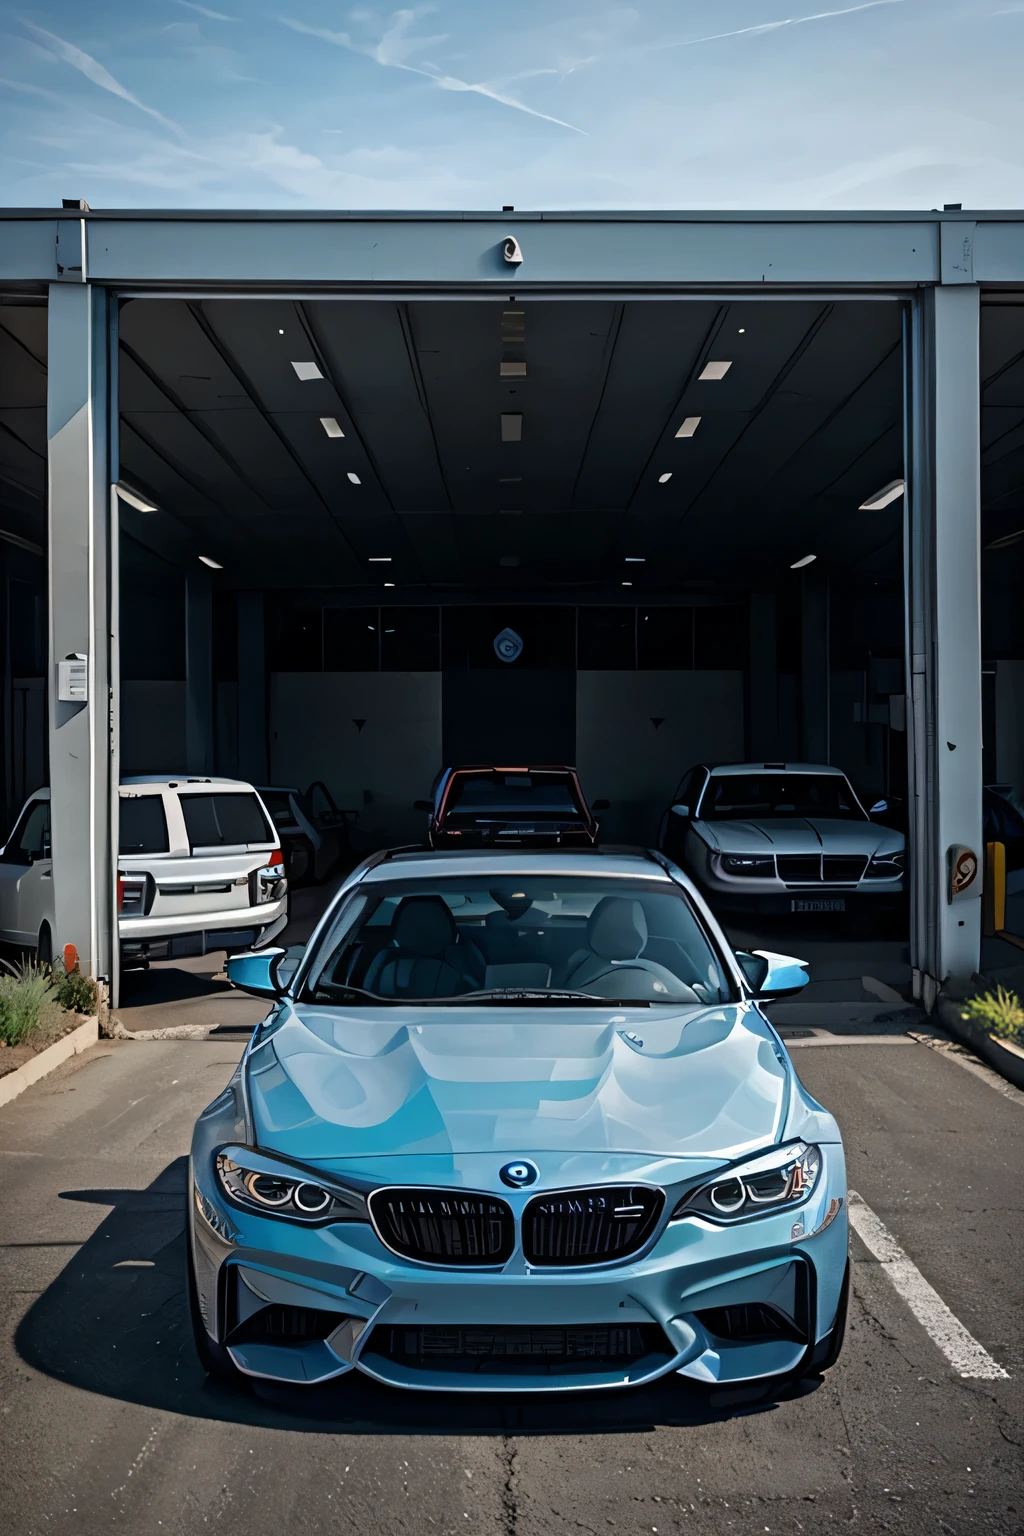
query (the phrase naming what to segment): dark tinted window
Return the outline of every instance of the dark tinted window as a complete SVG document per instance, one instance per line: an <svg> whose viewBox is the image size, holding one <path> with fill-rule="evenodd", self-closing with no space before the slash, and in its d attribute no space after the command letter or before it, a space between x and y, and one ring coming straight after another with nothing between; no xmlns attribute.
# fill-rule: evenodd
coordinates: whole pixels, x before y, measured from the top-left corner
<svg viewBox="0 0 1024 1536"><path fill-rule="evenodd" d="M28 866L34 858L50 857L50 805L48 801L34 801L27 807L13 830L4 850L3 862Z"/></svg>
<svg viewBox="0 0 1024 1536"><path fill-rule="evenodd" d="M579 669L600 670L636 669L636 609L632 607L616 608L579 607L578 614L577 647L578 665Z"/></svg>
<svg viewBox="0 0 1024 1536"><path fill-rule="evenodd" d="M646 610L639 610L637 618L637 664L640 669L687 670L693 667L694 608L690 607L659 607Z"/></svg>
<svg viewBox="0 0 1024 1536"><path fill-rule="evenodd" d="M166 819L162 797L159 793L126 797L122 795L119 800L119 852L123 855L162 853L169 851L169 843Z"/></svg>
<svg viewBox="0 0 1024 1536"><path fill-rule="evenodd" d="M182 794L180 798L190 846L193 850L198 847L233 846L272 841L273 836L256 795L242 793Z"/></svg>
<svg viewBox="0 0 1024 1536"><path fill-rule="evenodd" d="M445 818L454 820L526 814L532 815L579 815L580 811L574 798L571 782L567 777L550 774L532 774L494 773L477 775L463 774L456 775L445 804Z"/></svg>
<svg viewBox="0 0 1024 1536"><path fill-rule="evenodd" d="M744 670L748 661L748 609L744 606L702 606L695 609L694 646L694 667L704 670Z"/></svg>
<svg viewBox="0 0 1024 1536"><path fill-rule="evenodd" d="M261 797L276 827L295 824L295 817L289 796L283 793L264 790Z"/></svg>
<svg viewBox="0 0 1024 1536"><path fill-rule="evenodd" d="M443 665L445 669L496 670L573 669L575 662L575 633L574 610L570 607L536 605L528 606L501 606L486 607L449 607L444 610L442 637ZM519 649L513 640L500 655L495 649L495 641L509 629L522 645Z"/></svg>
<svg viewBox="0 0 1024 1536"><path fill-rule="evenodd" d="M380 663L379 611L376 607L355 609L329 608L324 610L324 669L330 672L377 671Z"/></svg>
<svg viewBox="0 0 1024 1536"><path fill-rule="evenodd" d="M310 609L282 609L274 614L269 627L268 646L268 664L271 671L321 671L323 663L322 617L320 608Z"/></svg>
<svg viewBox="0 0 1024 1536"><path fill-rule="evenodd" d="M764 817L818 817L861 820L867 819L844 775L804 774L778 773L713 775L701 800L700 820L731 820Z"/></svg>
<svg viewBox="0 0 1024 1536"><path fill-rule="evenodd" d="M406 671L437 671L440 665L440 632L439 611L436 607L381 609L380 614L381 636L381 670Z"/></svg>

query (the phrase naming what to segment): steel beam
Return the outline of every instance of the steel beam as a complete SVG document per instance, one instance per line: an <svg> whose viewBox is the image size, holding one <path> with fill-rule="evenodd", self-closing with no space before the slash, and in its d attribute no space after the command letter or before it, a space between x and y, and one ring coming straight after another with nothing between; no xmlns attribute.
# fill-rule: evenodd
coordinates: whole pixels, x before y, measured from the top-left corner
<svg viewBox="0 0 1024 1536"><path fill-rule="evenodd" d="M911 305L906 330L906 584L909 778L912 796L910 822L912 910L911 951L916 994L930 1007L939 986L949 977L970 977L979 967L981 931L982 775L980 581L980 294L977 285L956 283L926 290ZM979 872L971 885L951 900L950 862L956 848L970 849L978 858Z"/></svg>
<svg viewBox="0 0 1024 1536"><path fill-rule="evenodd" d="M49 582L49 734L55 930L52 936L55 955L67 943L75 944L83 972L108 983L115 965L116 925L114 918L115 859L113 845L118 769L114 729L116 702L110 687L116 674L116 629L112 575L116 560L116 521L112 496L111 355L116 343L107 292L83 283L50 286L48 318L48 383L47 387ZM60 699L60 662L84 656L85 699Z"/></svg>

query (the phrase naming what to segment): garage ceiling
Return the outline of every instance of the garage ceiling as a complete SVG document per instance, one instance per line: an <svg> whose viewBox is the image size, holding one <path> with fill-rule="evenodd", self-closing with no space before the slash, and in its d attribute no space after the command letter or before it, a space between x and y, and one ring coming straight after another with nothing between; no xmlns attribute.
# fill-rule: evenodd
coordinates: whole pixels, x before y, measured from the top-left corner
<svg viewBox="0 0 1024 1536"><path fill-rule="evenodd" d="M900 319L891 302L509 300L505 301L132 300L121 309L121 475L160 509L149 515L124 507L126 528L143 542L188 564L201 552L220 562L229 585L373 589L390 580L401 593L620 594L710 590L771 586L804 553L855 581L898 580L902 504L863 514L858 503L902 470ZM39 546L45 542L45 308L0 306L0 530ZM1024 530L1024 307L997 305L983 311L983 495L985 544ZM985 556L993 575L1016 569L1024 538ZM699 379L708 361L732 364L721 379ZM292 363L312 363L320 377L300 379ZM687 417L701 418L692 437L675 436ZM329 437L322 418L345 434Z"/></svg>

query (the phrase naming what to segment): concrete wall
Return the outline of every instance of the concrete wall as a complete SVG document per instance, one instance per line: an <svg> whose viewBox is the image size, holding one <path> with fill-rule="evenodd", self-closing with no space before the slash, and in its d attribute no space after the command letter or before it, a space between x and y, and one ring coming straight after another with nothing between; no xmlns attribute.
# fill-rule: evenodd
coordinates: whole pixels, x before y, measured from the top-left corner
<svg viewBox="0 0 1024 1536"><path fill-rule="evenodd" d="M609 798L613 808L602 816L602 836L608 840L651 844L656 837L659 819L684 772L697 762L744 759L744 677L741 671L580 671L577 677L576 716L577 763L588 798Z"/></svg>
<svg viewBox="0 0 1024 1536"><path fill-rule="evenodd" d="M122 776L146 772L182 774L186 771L185 744L186 686L184 681L122 679L120 690L120 770Z"/></svg>
<svg viewBox="0 0 1024 1536"><path fill-rule="evenodd" d="M441 674L437 672L272 673L270 683L270 755L273 782L306 788L314 780L324 780L340 808L359 809L359 836L373 846L396 840L422 838L424 816L412 810L412 802L429 794L433 777L442 765L441 710Z"/></svg>

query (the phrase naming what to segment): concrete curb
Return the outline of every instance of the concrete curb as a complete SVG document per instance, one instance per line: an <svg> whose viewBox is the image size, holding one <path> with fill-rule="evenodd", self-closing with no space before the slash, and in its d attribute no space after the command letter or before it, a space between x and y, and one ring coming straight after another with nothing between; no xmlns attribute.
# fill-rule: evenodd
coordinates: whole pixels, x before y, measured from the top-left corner
<svg viewBox="0 0 1024 1536"><path fill-rule="evenodd" d="M964 1000L940 993L936 1001L935 1014L942 1027L964 1044L1004 1078L1019 1089L1024 1090L1024 1050L1010 1043L1001 1041L990 1035L971 1020L962 1017Z"/></svg>
<svg viewBox="0 0 1024 1536"><path fill-rule="evenodd" d="M218 1026L214 1025L180 1025L151 1030L128 1031L119 1020L115 1020L108 1028L109 1037L114 1039L140 1041L185 1040L206 1040Z"/></svg>
<svg viewBox="0 0 1024 1536"><path fill-rule="evenodd" d="M7 1104L33 1084L53 1071L65 1061L98 1043L99 1037L99 1023L97 1017L89 1017L76 1029L39 1053L34 1058L12 1072L0 1078L0 1106Z"/></svg>

